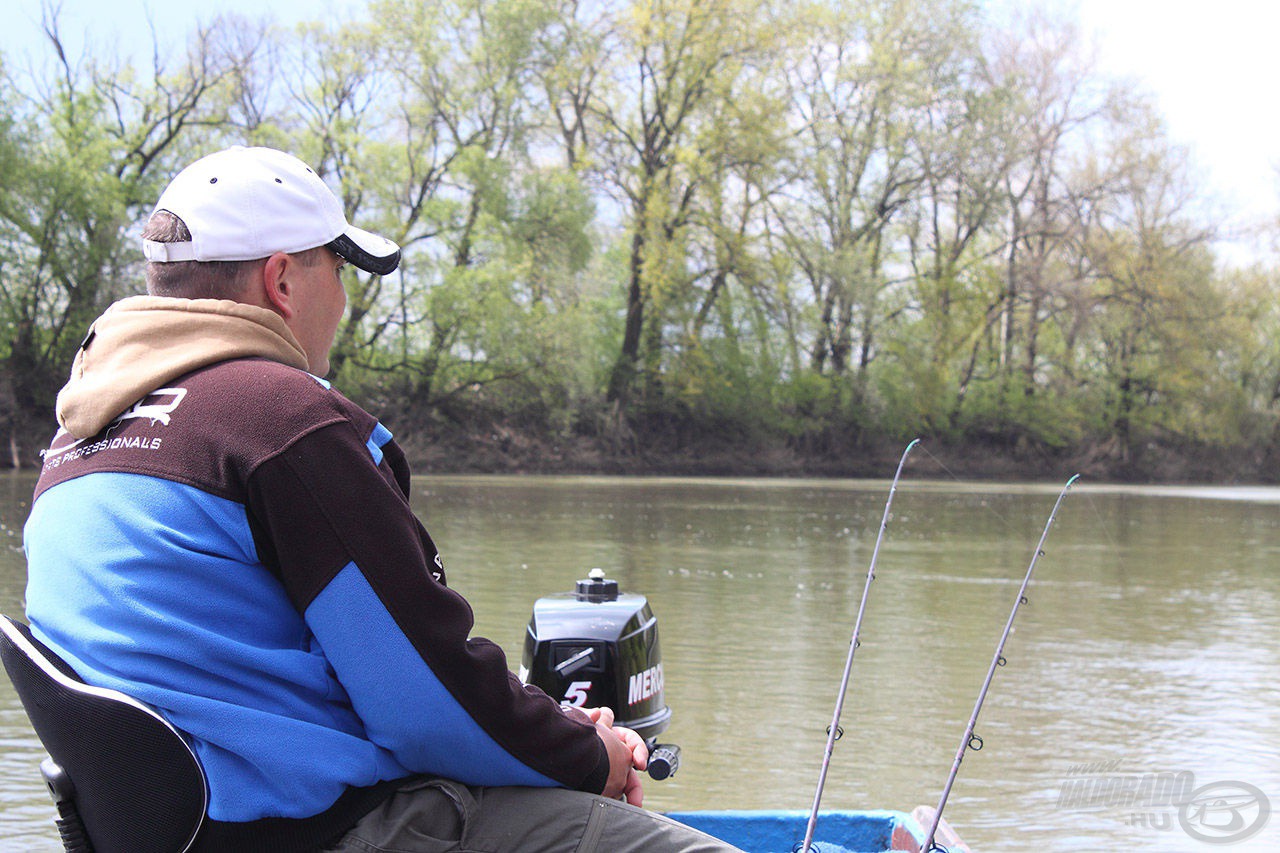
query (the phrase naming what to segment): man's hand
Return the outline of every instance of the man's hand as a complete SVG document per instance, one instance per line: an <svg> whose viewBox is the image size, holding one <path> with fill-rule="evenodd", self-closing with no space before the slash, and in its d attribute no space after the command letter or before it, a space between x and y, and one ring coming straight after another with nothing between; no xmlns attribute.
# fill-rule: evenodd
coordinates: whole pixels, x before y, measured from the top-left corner
<svg viewBox="0 0 1280 853"><path fill-rule="evenodd" d="M643 792L638 771L646 768L648 759L648 751L643 739L634 731L628 728L613 725L614 715L610 708L584 709L589 718L595 723L598 735L604 744L609 755L610 771L603 795L612 798L624 797L629 804L640 806L643 800Z"/></svg>

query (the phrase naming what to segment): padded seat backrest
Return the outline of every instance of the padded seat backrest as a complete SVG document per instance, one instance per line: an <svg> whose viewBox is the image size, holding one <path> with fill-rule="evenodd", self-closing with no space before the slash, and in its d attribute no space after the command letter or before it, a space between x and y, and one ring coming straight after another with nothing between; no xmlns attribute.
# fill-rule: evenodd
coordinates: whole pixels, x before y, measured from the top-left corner
<svg viewBox="0 0 1280 853"><path fill-rule="evenodd" d="M33 636L28 626L0 615L0 657L37 734L51 758L71 782L73 802L95 853L183 853L193 844L207 809L207 783L198 759L180 733L153 710L122 693L85 684L69 665Z"/></svg>

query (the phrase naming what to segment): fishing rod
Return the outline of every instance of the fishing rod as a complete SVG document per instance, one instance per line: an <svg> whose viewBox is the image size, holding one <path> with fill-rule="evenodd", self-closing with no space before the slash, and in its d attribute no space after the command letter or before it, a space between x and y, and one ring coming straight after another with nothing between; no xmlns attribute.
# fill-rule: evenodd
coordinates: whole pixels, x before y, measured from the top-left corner
<svg viewBox="0 0 1280 853"><path fill-rule="evenodd" d="M997 667L1008 663L1002 653L1020 606L1027 603L1026 591L1039 557L1044 554L1044 545L1061 503L1080 474L1076 474L1069 479L1059 494L1045 525L997 647L961 741L932 822L924 842L919 849L923 853L941 850L945 853L945 849L934 843L934 838L942 819L944 809L965 753L969 749L980 750L983 745L982 739L974 733L977 719Z"/></svg>
<svg viewBox="0 0 1280 853"><path fill-rule="evenodd" d="M804 838L800 849L802 853L809 853L816 824L819 807L835 743L842 734L839 722L850 676L854 655L859 644L859 635L872 581L880 547L888 521L892 502L902 470L908 455L920 439L911 440L902 454L891 484L878 534L876 538L852 635L831 725L828 730L828 736L816 791Z"/></svg>

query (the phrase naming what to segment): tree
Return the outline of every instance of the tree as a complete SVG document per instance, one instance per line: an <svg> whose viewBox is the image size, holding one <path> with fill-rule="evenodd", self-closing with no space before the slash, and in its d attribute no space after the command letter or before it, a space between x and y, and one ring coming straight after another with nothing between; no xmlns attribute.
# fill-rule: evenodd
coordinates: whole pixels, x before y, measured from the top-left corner
<svg viewBox="0 0 1280 853"><path fill-rule="evenodd" d="M1126 115L1125 132L1112 137L1112 157L1122 190L1093 208L1083 248L1095 280L1090 334L1107 428L1116 439L1120 461L1129 463L1137 440L1157 434L1194 439L1207 414L1199 408L1206 388L1219 384L1218 345L1225 320L1225 302L1213 276L1212 230L1196 223L1190 212L1195 192L1187 177L1186 160L1164 142L1158 120L1148 112L1145 123Z"/></svg>
<svg viewBox="0 0 1280 853"><path fill-rule="evenodd" d="M615 191L626 212L629 252L622 340L608 382L607 399L624 411L637 387L651 400L658 394L668 311L688 297L681 232L688 226L706 171L701 164L723 155L698 143L715 143L716 137L698 135L698 130L727 103L742 93L740 86L747 63L767 43L768 7L754 0L642 0L628 7L618 26L608 89L592 108L601 129L595 164L598 174Z"/></svg>
<svg viewBox="0 0 1280 853"><path fill-rule="evenodd" d="M401 268L391 280L364 279L351 291L353 309L339 340L354 376L372 377L420 413L436 411L495 386L538 388L551 384L540 372L561 366L548 352L563 346L571 333L560 326L576 308L571 285L592 254L587 232L594 209L574 169L539 162L547 128L532 118L548 29L556 25L554 3L517 0L420 3L392 0L372 6L377 22L364 46L341 47L342 34L328 34L326 51L348 52L381 111L341 94L347 90L327 85L350 110L350 144L341 147L354 179L343 174L343 187L358 186L362 221L386 222L405 252ZM317 118L348 114L345 109L316 111ZM335 82L354 79L353 71L336 75ZM325 138L335 137L324 120Z"/></svg>
<svg viewBox="0 0 1280 853"><path fill-rule="evenodd" d="M48 424L54 394L88 325L107 302L133 289L140 253L126 241L126 230L148 211L193 127L217 125L227 120L220 108L219 95L245 58L213 49L218 40L218 24L195 32L183 61L172 71L157 47L149 80L141 83L131 63L108 64L91 57L72 57L66 51L56 11L46 10L44 24L54 74L33 81L6 75L5 90L11 94L0 122L0 155L5 167L0 189L0 237L6 245L3 273L0 277L0 311L10 332L0 368L10 402L10 443L15 462L28 456L16 449L35 423Z"/></svg>

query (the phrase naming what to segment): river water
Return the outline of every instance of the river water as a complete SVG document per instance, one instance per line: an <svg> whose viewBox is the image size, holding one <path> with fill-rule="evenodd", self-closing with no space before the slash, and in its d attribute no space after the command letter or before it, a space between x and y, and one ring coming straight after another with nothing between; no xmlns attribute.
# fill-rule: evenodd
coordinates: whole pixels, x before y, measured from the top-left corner
<svg viewBox="0 0 1280 853"><path fill-rule="evenodd" d="M976 727L985 748L967 753L945 811L949 822L976 851L1109 850L1150 845L1169 850L1280 850L1280 782L1280 489L1117 488L1080 483L1065 498ZM432 476L415 479L415 505L443 553L451 584L473 601L478 633L502 644L516 667L532 603L601 566L628 591L646 594L659 620L671 727L662 738L683 746L683 766L674 778L646 785L647 805L658 809L809 808L871 553L888 492L887 481ZM824 808L894 808L936 805L1029 561L1060 486L917 481L908 467L897 492L871 592L823 803ZM6 681L0 683L0 850L56 851L50 805L37 775L41 751ZM33 480L13 473L0 486L0 612L20 613L25 576L19 544ZM1196 796L1182 809L1159 798L1171 779Z"/></svg>

